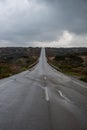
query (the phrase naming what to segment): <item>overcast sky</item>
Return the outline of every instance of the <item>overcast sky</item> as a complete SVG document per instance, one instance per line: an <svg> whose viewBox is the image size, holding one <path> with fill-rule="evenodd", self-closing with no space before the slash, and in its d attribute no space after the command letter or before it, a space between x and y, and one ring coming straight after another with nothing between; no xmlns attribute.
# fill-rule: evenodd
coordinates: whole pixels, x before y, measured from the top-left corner
<svg viewBox="0 0 87 130"><path fill-rule="evenodd" d="M87 0L0 0L0 47L15 46L43 46L48 47L46 46L53 47L87 47Z"/></svg>

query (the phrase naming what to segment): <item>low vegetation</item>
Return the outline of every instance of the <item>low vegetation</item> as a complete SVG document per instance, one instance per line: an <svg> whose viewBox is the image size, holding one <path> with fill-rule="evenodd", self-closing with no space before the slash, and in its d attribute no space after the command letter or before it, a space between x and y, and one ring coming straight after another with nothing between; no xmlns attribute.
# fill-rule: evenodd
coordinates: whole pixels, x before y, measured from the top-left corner
<svg viewBox="0 0 87 130"><path fill-rule="evenodd" d="M82 52L82 48L79 48L78 51L74 51L74 48L73 51L69 51L73 49L70 48L70 50L68 49L67 51L63 52L62 52L62 48L60 52L61 52L63 53L59 53L58 51L58 55L56 50L56 53L51 52L54 53L52 54L54 55L50 55L50 51L49 53L48 51L50 50L48 49L45 51L48 53L49 55L47 55L49 63L50 63L59 68L63 73L74 76L86 82L87 82L87 52L85 47ZM52 48L50 49L52 50Z"/></svg>
<svg viewBox="0 0 87 130"><path fill-rule="evenodd" d="M0 48L0 78L4 78L10 76L14 74L16 74L20 72L24 71L30 68L30 66L38 61L38 58L40 54L40 48Z"/></svg>

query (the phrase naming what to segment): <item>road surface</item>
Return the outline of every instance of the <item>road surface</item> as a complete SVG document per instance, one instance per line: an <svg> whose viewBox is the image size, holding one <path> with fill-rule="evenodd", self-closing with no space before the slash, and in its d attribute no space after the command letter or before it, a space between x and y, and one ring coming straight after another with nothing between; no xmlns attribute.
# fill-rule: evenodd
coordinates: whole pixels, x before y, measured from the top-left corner
<svg viewBox="0 0 87 130"><path fill-rule="evenodd" d="M0 80L0 130L87 130L87 84L78 80L74 79L63 74L57 71L50 66L48 65L45 54L45 49L42 49L38 64L33 68L32 69L2 80Z"/></svg>

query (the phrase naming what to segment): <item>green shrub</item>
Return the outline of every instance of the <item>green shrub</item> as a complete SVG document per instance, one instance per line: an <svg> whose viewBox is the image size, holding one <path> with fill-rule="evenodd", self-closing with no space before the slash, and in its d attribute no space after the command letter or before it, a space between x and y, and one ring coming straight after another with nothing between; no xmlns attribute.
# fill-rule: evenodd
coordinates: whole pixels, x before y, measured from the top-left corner
<svg viewBox="0 0 87 130"><path fill-rule="evenodd" d="M87 76L83 76L79 79L86 82L87 82Z"/></svg>

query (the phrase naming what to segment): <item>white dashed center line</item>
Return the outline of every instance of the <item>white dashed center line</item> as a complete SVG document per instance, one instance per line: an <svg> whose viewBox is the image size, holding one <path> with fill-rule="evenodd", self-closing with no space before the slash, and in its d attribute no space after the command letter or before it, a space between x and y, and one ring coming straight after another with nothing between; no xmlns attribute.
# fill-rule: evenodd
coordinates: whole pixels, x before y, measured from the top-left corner
<svg viewBox="0 0 87 130"><path fill-rule="evenodd" d="M45 87L45 95L46 101L49 101L48 89L49 88Z"/></svg>

